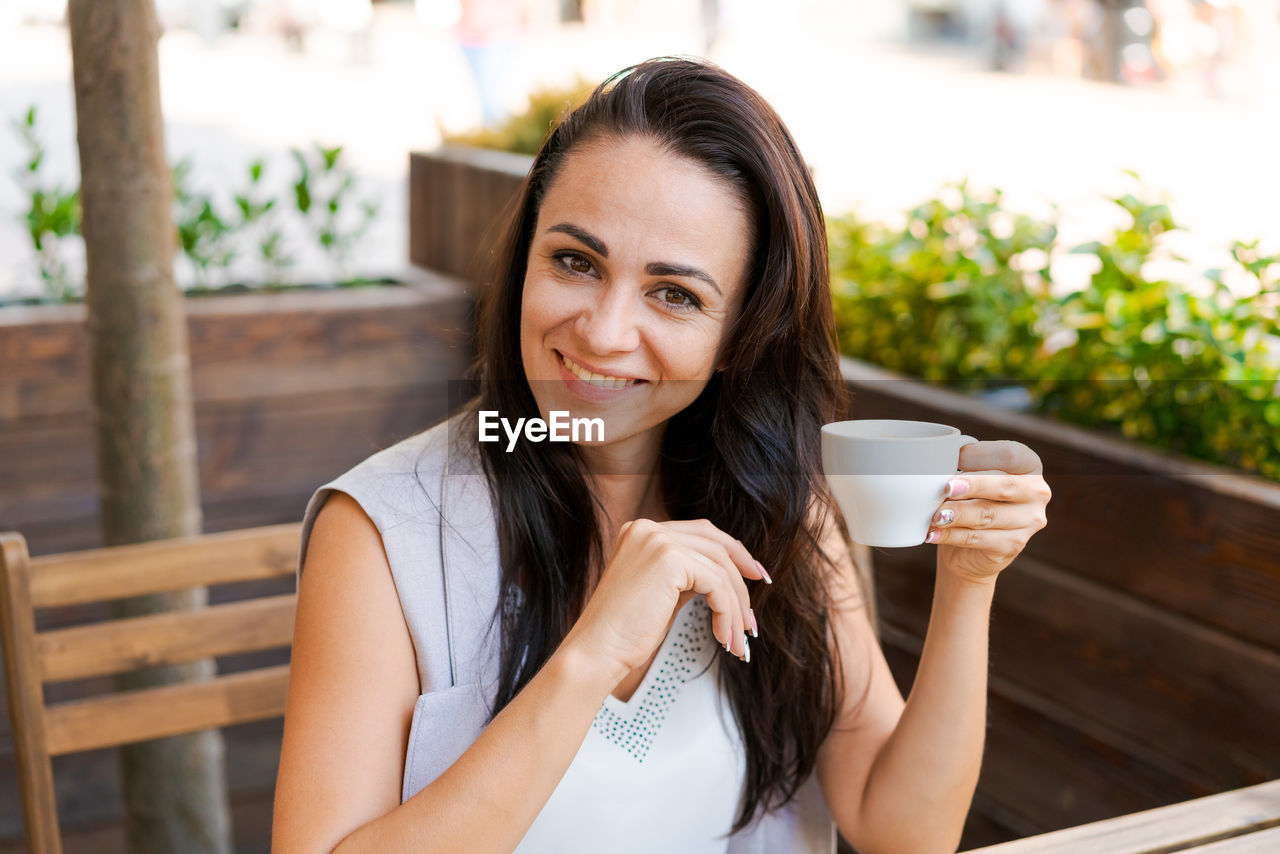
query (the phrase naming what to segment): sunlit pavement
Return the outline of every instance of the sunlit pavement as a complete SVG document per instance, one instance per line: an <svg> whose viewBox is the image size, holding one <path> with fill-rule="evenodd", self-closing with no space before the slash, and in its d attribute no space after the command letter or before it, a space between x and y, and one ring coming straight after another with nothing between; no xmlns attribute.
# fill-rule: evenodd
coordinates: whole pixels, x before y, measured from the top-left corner
<svg viewBox="0 0 1280 854"><path fill-rule="evenodd" d="M1220 263L1230 240L1263 237L1264 245L1280 252L1280 169L1274 153L1280 134L1280 82L1265 69L1251 101L1220 102L1193 95L1131 89L1045 75L1005 75L984 71L980 57L952 50L933 54L901 45L901 20L891 4L819 2L788 4L789 16L763 0L726 0L724 29L710 56L763 92L788 122L813 169L829 216L856 207L866 215L891 218L949 182L968 176L979 187L1000 186L1013 207L1042 212L1054 201L1062 210L1065 241L1099 237L1119 219L1100 194L1126 192L1132 185L1120 169L1135 168L1151 186L1166 190L1175 215L1190 232L1175 245L1205 267ZM381 199L381 214L357 255L360 270L393 272L403 266L407 250L406 152L438 145L441 127L461 130L479 119L479 108L467 66L448 33L424 29L409 5L379 5L364 46L339 33L313 32L302 52L290 51L280 38L260 31L226 34L209 44L189 31L171 30L160 42L162 81L169 158L192 157L197 183L211 189L241 184L247 162L268 155L268 176L284 187L292 170L286 148L315 141L343 145L368 194ZM511 59L507 99L514 107L529 87L570 81L578 72L593 79L653 54L701 54L704 45L694 2L642 3L639 21L562 26L537 21ZM37 102L51 171L69 181L74 173L75 144L68 36L62 27L0 25L0 117L15 117ZM17 218L23 201L8 174L20 164L16 138L5 128L0 136L0 293L35 288L28 244Z"/></svg>

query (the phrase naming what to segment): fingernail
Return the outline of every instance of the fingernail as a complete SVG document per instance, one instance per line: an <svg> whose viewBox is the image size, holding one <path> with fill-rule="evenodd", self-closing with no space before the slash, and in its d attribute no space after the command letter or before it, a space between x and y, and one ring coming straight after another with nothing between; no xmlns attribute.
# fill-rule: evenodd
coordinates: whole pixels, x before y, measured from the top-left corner
<svg viewBox="0 0 1280 854"><path fill-rule="evenodd" d="M939 511L935 520L935 524L942 525L947 525L953 523L955 516L955 511L949 508L946 508Z"/></svg>
<svg viewBox="0 0 1280 854"><path fill-rule="evenodd" d="M731 642L732 638L724 643L724 647L727 652L731 653Z"/></svg>
<svg viewBox="0 0 1280 854"><path fill-rule="evenodd" d="M959 478L950 480L947 484L945 496L950 498L960 496L966 493L969 488L969 484L966 480Z"/></svg>
<svg viewBox="0 0 1280 854"><path fill-rule="evenodd" d="M769 574L758 560L756 560L756 565L763 577L763 580L768 584L772 584L772 580Z"/></svg>
<svg viewBox="0 0 1280 854"><path fill-rule="evenodd" d="M743 638L744 642L744 659L746 663L750 662L751 658L749 642L745 634Z"/></svg>
<svg viewBox="0 0 1280 854"><path fill-rule="evenodd" d="M939 532L935 530L930 530L926 537L925 542L931 544L936 543L939 537Z"/></svg>
<svg viewBox="0 0 1280 854"><path fill-rule="evenodd" d="M750 625L752 637L758 637L758 626L754 614L753 609L748 609L747 613L748 621Z"/></svg>

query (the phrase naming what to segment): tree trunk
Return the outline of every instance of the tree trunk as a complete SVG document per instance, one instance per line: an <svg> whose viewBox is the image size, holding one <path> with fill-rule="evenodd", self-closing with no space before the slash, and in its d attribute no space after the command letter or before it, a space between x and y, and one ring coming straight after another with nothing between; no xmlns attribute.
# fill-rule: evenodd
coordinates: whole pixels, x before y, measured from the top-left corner
<svg viewBox="0 0 1280 854"><path fill-rule="evenodd" d="M201 525L185 316L173 274L175 238L171 214L172 188L164 148L157 51L158 29L153 0L70 0L69 11L81 170L81 198L87 259L87 308L104 543L110 545L197 534ZM122 762L127 837L135 854L181 852L227 854L231 848L221 733L215 730L124 747ZM185 665L160 667L118 677L119 688L126 690L212 677L216 663L208 660ZM119 602L116 617L206 605L207 593L204 588Z"/></svg>
<svg viewBox="0 0 1280 854"><path fill-rule="evenodd" d="M1128 0L1099 0L1102 7L1102 16L1099 73L1100 79L1108 82L1123 83L1121 70L1124 35L1123 13L1129 5Z"/></svg>

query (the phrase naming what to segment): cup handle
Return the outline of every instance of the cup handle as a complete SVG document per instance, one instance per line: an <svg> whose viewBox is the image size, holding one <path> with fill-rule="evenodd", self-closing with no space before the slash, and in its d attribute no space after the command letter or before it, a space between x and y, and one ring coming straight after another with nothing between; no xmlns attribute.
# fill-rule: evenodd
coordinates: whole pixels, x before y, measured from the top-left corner
<svg viewBox="0 0 1280 854"><path fill-rule="evenodd" d="M958 448L961 448L967 445L973 444L979 441L979 440L971 436L962 434L960 437L960 442ZM961 471L958 468L957 471Z"/></svg>

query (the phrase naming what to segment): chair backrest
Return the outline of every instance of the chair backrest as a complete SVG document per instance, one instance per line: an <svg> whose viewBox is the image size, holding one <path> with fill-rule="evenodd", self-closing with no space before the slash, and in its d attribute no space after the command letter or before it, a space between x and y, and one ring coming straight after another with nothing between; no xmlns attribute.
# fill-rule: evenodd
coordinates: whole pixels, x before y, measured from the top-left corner
<svg viewBox="0 0 1280 854"><path fill-rule="evenodd" d="M199 587L294 575L301 529L298 523L275 526L32 558L20 533L0 533L0 624L14 745L29 849L38 854L61 854L51 757L282 716L287 695L288 665L276 665L218 676L210 680L112 693L46 705L44 684L121 673L142 668L291 645L297 592L238 600L193 611L174 611L36 632L35 610L127 598Z"/></svg>

